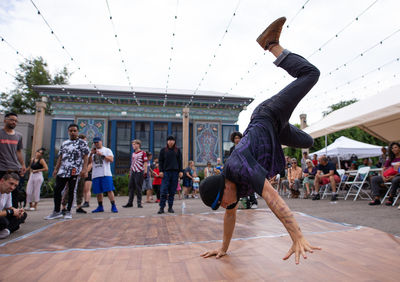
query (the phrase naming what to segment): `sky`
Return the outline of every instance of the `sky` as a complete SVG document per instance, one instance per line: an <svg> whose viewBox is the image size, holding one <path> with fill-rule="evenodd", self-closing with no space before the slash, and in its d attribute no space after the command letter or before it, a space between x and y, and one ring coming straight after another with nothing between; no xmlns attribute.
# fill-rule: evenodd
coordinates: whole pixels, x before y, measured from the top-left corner
<svg viewBox="0 0 400 282"><path fill-rule="evenodd" d="M72 73L69 84L87 84L163 88L167 93L173 89L185 89L193 91L213 91L251 97L255 99L240 115L238 123L241 131L246 128L253 110L259 103L275 94L294 79L273 64L274 57L259 46L256 41L259 34L276 18L285 16L287 21L281 35L280 43L283 47L303 56L320 69L321 75L319 81L293 112L290 123L300 123L299 115L306 112L308 125L318 121L330 105L355 98L361 100L400 83L400 22L398 16L400 1L396 0L282 0L278 1L254 0L83 0L0 0L0 36L6 40L0 42L0 92L7 91L14 88L12 76L20 63L26 58L43 57L48 64L52 74L66 66Z"/></svg>

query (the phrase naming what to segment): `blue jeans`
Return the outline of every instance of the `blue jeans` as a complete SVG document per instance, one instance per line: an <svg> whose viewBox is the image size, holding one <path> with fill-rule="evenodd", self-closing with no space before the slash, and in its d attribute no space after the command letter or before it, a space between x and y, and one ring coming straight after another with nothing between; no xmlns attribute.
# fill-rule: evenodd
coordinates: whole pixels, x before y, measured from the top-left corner
<svg viewBox="0 0 400 282"><path fill-rule="evenodd" d="M166 171L165 173L164 171L164 176L162 179L161 189L160 194L161 194L160 203L160 209L164 209L164 208L166 204L167 197L168 195L168 208L172 208L174 200L174 196L176 192L178 183L179 172L177 171Z"/></svg>

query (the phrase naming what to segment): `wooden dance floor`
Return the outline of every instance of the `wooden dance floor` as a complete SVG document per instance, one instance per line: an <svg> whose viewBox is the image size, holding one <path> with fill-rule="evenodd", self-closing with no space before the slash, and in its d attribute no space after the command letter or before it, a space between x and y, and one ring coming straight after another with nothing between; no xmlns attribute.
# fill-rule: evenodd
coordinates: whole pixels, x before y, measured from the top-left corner
<svg viewBox="0 0 400 282"><path fill-rule="evenodd" d="M0 245L0 281L199 281L367 281L399 281L400 267L400 240L386 233L370 228L346 225L327 221L299 213L294 213L303 232L312 245L320 246L323 250L308 255L308 260L301 259L300 265L295 265L293 256L289 261L281 260L292 244L282 225L269 210L246 210L238 212L236 230L227 256L218 260L214 258L203 259L199 256L203 251L221 246L223 212L188 215L169 215L145 217L120 217L104 219L83 219L60 221L22 237Z"/></svg>

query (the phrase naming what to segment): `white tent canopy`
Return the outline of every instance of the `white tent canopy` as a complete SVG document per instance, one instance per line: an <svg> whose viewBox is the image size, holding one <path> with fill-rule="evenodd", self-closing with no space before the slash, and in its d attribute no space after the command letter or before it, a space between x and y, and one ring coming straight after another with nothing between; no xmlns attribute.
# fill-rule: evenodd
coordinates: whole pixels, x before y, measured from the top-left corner
<svg viewBox="0 0 400 282"><path fill-rule="evenodd" d="M340 130L357 126L374 136L386 142L391 142L400 140L400 85L396 85L376 95L367 98L333 112L318 122L304 129L303 130L315 138L339 131Z"/></svg>
<svg viewBox="0 0 400 282"><path fill-rule="evenodd" d="M345 160L349 159L354 154L359 158L363 158L374 157L378 156L382 154L381 149L382 147L361 142L353 140L344 136L340 136L342 137L337 138L333 143L326 147L318 151L310 154L312 155L317 153L318 157L322 155L339 157L340 159Z"/></svg>

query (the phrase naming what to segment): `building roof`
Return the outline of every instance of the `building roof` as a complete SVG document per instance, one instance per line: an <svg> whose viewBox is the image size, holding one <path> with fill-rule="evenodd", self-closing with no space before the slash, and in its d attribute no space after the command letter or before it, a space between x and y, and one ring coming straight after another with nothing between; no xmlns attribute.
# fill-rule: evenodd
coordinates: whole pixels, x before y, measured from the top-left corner
<svg viewBox="0 0 400 282"><path fill-rule="evenodd" d="M246 96L240 96L232 94L212 91L197 91L195 95L193 90L175 89L170 89L166 92L164 88L138 87L103 85L84 84L80 85L37 85L33 86L34 90L44 95L50 95L64 92L70 94L82 96L88 95L90 96L100 94L98 92L109 97L127 97L132 98L133 93L138 98L158 98L156 99L164 98L166 94L169 99L174 99L184 100L193 98L195 100L201 101L208 100L217 102L219 98L226 101L244 103L248 105L254 100L252 97Z"/></svg>

